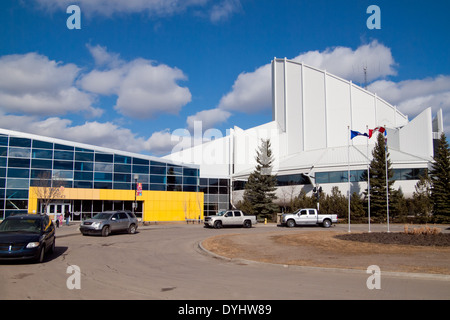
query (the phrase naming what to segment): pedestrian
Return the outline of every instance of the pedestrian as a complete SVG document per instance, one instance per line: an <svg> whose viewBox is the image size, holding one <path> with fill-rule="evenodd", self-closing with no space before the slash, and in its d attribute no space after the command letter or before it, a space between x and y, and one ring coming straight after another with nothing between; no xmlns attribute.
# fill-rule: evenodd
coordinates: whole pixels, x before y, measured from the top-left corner
<svg viewBox="0 0 450 320"><path fill-rule="evenodd" d="M70 217L70 213L68 209L66 209L65 215L66 221L66 225L69 226Z"/></svg>
<svg viewBox="0 0 450 320"><path fill-rule="evenodd" d="M59 226L61 226L62 228L63 222L63 218L62 214L59 214L57 217L59 221Z"/></svg>

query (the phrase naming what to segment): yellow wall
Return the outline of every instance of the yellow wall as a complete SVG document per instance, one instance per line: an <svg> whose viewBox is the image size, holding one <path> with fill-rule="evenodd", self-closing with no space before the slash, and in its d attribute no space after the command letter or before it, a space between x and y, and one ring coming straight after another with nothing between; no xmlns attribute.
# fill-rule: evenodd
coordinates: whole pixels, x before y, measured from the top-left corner
<svg viewBox="0 0 450 320"><path fill-rule="evenodd" d="M186 219L198 219L199 215L203 220L203 212L204 196L203 192L158 191L150 191L142 190L142 196L137 196L135 200L143 202L143 221L183 221ZM56 200L108 200L131 201L135 199L133 190L86 189L78 188L64 188L59 196ZM30 187L29 192L28 213L38 212L38 200L37 191L38 187Z"/></svg>

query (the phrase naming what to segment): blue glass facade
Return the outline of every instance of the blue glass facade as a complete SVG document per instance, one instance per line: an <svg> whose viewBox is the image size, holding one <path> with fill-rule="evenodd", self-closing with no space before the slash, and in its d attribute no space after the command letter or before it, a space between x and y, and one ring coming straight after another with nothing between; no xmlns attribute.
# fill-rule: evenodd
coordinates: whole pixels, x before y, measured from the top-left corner
<svg viewBox="0 0 450 320"><path fill-rule="evenodd" d="M18 212L27 212L28 206L28 194L30 186L52 186L70 188L110 189L134 190L136 181L142 184L142 190L175 191L188 191L193 192L204 191L209 192L209 179L202 179L201 185L199 168L175 164L152 157L124 154L117 151L105 152L105 148L93 148L77 147L78 144L49 142L44 139L29 138L10 134L0 134L0 219ZM219 192L228 192L228 179L220 179L225 188L221 184ZM213 185L210 190L216 195L220 194L214 190L219 186ZM228 208L228 194L224 194L227 198L221 198ZM209 196L205 195L205 207L210 208L208 201ZM219 203L219 197L210 200L216 200L215 204Z"/></svg>

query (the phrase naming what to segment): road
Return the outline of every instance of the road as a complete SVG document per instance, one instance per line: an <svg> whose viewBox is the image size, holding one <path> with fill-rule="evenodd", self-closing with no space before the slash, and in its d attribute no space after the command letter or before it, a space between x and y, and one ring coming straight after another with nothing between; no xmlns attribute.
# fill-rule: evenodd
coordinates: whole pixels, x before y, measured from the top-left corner
<svg viewBox="0 0 450 320"><path fill-rule="evenodd" d="M450 281L437 278L415 277L381 274L381 289L368 289L366 284L369 274L359 271L347 271L316 268L288 267L241 261L229 261L213 257L200 250L198 244L204 239L218 234L233 233L273 232L276 227L260 226L250 229L207 229L199 225L153 225L142 229L135 235L121 234L105 238L84 236L79 234L58 238L56 252L42 264L10 263L0 265L0 300L9 299L116 299L224 300L236 300L345 299L441 299L448 300L450 296ZM76 279L77 272L67 273L68 266L78 265L80 273ZM67 282L73 285L77 283L81 288L68 289ZM318 228L326 233L326 229Z"/></svg>

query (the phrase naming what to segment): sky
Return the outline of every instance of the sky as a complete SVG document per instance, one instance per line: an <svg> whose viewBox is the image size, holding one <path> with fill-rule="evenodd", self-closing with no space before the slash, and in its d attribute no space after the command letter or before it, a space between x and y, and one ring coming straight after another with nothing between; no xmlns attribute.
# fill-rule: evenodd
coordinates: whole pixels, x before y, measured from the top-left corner
<svg viewBox="0 0 450 320"><path fill-rule="evenodd" d="M274 57L298 60L367 87L412 119L427 107L432 107L433 116L441 107L444 115L444 131L450 135L450 40L449 1L425 0L344 0L330 1L316 0L42 0L1 0L0 5L0 128L15 130L133 152L158 156L167 155L180 140L194 143L227 134L227 129L237 126L246 129L272 121L270 62ZM374 4L380 9L378 17L367 8ZM379 29L368 27L367 20L379 23ZM68 10L70 5L78 5L79 12ZM198 140L180 139L190 135ZM364 67L367 71L367 84L364 77ZM78 22L80 28L71 28Z"/></svg>

